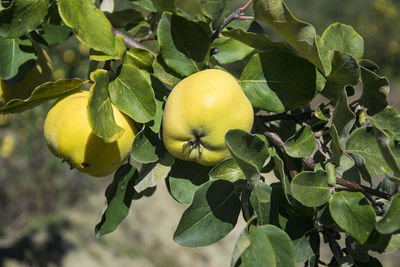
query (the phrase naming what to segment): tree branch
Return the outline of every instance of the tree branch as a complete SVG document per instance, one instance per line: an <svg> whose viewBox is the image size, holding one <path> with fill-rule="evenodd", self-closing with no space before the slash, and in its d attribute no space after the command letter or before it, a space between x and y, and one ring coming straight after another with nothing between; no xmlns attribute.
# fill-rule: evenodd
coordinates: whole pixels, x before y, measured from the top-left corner
<svg viewBox="0 0 400 267"><path fill-rule="evenodd" d="M305 112L296 114L280 113L271 115L259 115L258 117L264 122L269 122L279 120L293 120L297 122L300 121L305 121L303 120L311 119L315 117L315 112L313 111L309 111Z"/></svg>
<svg viewBox="0 0 400 267"><path fill-rule="evenodd" d="M392 196L391 195L375 189L362 185L348 181L338 177L336 177L336 183L345 187L353 191L360 192L364 194L368 194L376 196L388 200L390 200ZM263 133L269 140L283 152L284 152L284 143L277 133L270 132L268 127L259 124L256 126L262 127ZM307 157L302 159L302 163L310 170L314 170L316 165L314 161L311 157ZM292 164L286 156L288 166L290 171L291 175L296 175L298 172L293 170Z"/></svg>
<svg viewBox="0 0 400 267"><path fill-rule="evenodd" d="M235 11L230 14L224 21L220 27L216 30L212 36L210 41L211 43L216 39L217 39L224 28L235 19L239 19L242 17L245 19L250 19L250 17L244 17L243 14L250 6L253 2L253 0L249 0L244 6L239 8Z"/></svg>
<svg viewBox="0 0 400 267"><path fill-rule="evenodd" d="M151 50L144 46L138 41L130 36L114 28L112 30L113 34L117 36L121 36L124 38L125 44L128 50L129 49L134 48L138 48L149 51L150 52L155 56L157 56L157 54Z"/></svg>

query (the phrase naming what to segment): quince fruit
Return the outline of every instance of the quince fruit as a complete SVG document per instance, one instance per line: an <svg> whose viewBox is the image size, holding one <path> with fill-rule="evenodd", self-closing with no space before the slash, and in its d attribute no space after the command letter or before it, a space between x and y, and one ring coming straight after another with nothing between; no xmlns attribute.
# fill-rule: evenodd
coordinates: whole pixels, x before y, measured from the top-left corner
<svg viewBox="0 0 400 267"><path fill-rule="evenodd" d="M239 84L233 76L223 70L215 69L209 69L198 72L187 77L177 84L170 94L166 102L163 118L162 129L163 141L166 148L171 154L180 159L197 162L202 165L214 165L226 158L231 156L225 144L224 139L226 132L231 129L241 129L249 132L253 126L254 114L252 106Z"/></svg>
<svg viewBox="0 0 400 267"><path fill-rule="evenodd" d="M37 54L37 61L35 67L27 76L23 81L16 85L12 86L6 85L0 78L0 107L5 105L9 101L13 99L27 99L38 85L51 80L52 72L51 63L50 58L47 53L43 48L39 48Z"/></svg>
<svg viewBox="0 0 400 267"><path fill-rule="evenodd" d="M119 126L125 130L122 136L113 143L107 143L93 133L89 122L87 109L89 96L89 91L82 91L71 94L60 100L51 108L47 115L44 125L44 135L48 146L52 153L58 157L64 159L71 167L95 177L101 177L112 173L120 167L127 158L130 152L135 137L138 132L138 128L132 120L120 112L116 107L112 106L115 121Z"/></svg>

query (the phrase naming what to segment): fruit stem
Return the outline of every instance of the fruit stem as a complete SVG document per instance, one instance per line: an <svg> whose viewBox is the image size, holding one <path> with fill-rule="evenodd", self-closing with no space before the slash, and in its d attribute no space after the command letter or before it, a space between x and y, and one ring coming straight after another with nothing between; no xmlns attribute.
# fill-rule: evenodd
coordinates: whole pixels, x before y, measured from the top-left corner
<svg viewBox="0 0 400 267"><path fill-rule="evenodd" d="M190 152L197 147L199 151L200 154L202 154L203 150L203 146L201 142L200 137L196 136L195 137L191 139L187 142L182 145L185 147L189 147Z"/></svg>

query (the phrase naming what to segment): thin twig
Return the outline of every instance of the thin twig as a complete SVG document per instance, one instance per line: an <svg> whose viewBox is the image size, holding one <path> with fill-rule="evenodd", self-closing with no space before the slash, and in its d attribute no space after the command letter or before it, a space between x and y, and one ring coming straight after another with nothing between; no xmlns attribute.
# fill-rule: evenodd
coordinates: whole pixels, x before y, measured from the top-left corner
<svg viewBox="0 0 400 267"><path fill-rule="evenodd" d="M124 38L125 44L128 50L129 49L134 48L138 48L146 50L150 52L155 56L157 55L156 53L144 46L139 42L130 36L118 30L113 28L112 30L113 34L117 36L121 36Z"/></svg>
<svg viewBox="0 0 400 267"><path fill-rule="evenodd" d="M308 119L312 119L314 117L315 113L314 111L309 111L305 112L296 114L280 113L271 115L262 115L258 116L261 120L265 122L269 122L279 120L293 120L297 122L304 121Z"/></svg>
<svg viewBox="0 0 400 267"><path fill-rule="evenodd" d="M336 240L335 237L335 232L334 232L330 229L324 226L322 231L324 239L324 242L329 244L330 249L334 256L339 265L343 256L343 253L340 246Z"/></svg>
<svg viewBox="0 0 400 267"><path fill-rule="evenodd" d="M226 18L222 24L214 33L211 38L211 43L216 39L218 38L224 28L234 20L236 19L240 19L244 14L243 14L250 6L253 2L253 0L249 0L244 6L239 8L233 12ZM249 17L244 17L247 18Z"/></svg>

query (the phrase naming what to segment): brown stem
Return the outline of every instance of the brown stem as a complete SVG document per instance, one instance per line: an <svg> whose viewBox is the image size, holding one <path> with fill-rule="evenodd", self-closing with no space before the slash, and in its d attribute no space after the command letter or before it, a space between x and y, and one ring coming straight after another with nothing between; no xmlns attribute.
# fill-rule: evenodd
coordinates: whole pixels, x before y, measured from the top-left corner
<svg viewBox="0 0 400 267"><path fill-rule="evenodd" d="M302 121L313 118L314 116L314 111L309 111L305 112L296 114L280 113L271 115L263 115L258 116L261 120L265 122L269 122L279 120L293 120L297 122Z"/></svg>
<svg viewBox="0 0 400 267"><path fill-rule="evenodd" d="M128 50L129 49L134 48L138 48L146 50L150 52L155 56L157 55L156 53L144 46L134 38L118 30L113 28L112 30L113 34L117 36L121 36L124 38L125 44Z"/></svg>
<svg viewBox="0 0 400 267"><path fill-rule="evenodd" d="M324 238L324 242L329 244L330 249L334 256L339 265L343 256L343 253L340 246L336 240L335 237L335 232L334 232L330 229L326 227L323 227L323 229L322 233Z"/></svg>
<svg viewBox="0 0 400 267"><path fill-rule="evenodd" d="M239 8L230 14L224 21L220 27L216 30L212 36L210 41L211 43L216 39L217 39L224 28L235 19L239 19L244 15L243 13L249 8L253 1L254 0L249 0L244 6ZM245 18L248 19L248 17Z"/></svg>
<svg viewBox="0 0 400 267"><path fill-rule="evenodd" d="M375 189L362 185L345 180L341 178L337 177L335 182L340 185L344 186L350 190L360 192L364 194L368 194L377 196L387 200L390 200L392 196L391 195ZM278 134L268 131L268 127L264 125L263 129L264 131L264 135L276 146L283 152L284 150L284 143ZM304 165L310 170L314 170L316 165L314 161L311 157L307 157L302 160ZM292 167L290 167L292 165L289 159L286 163L288 164L291 174L295 174Z"/></svg>

